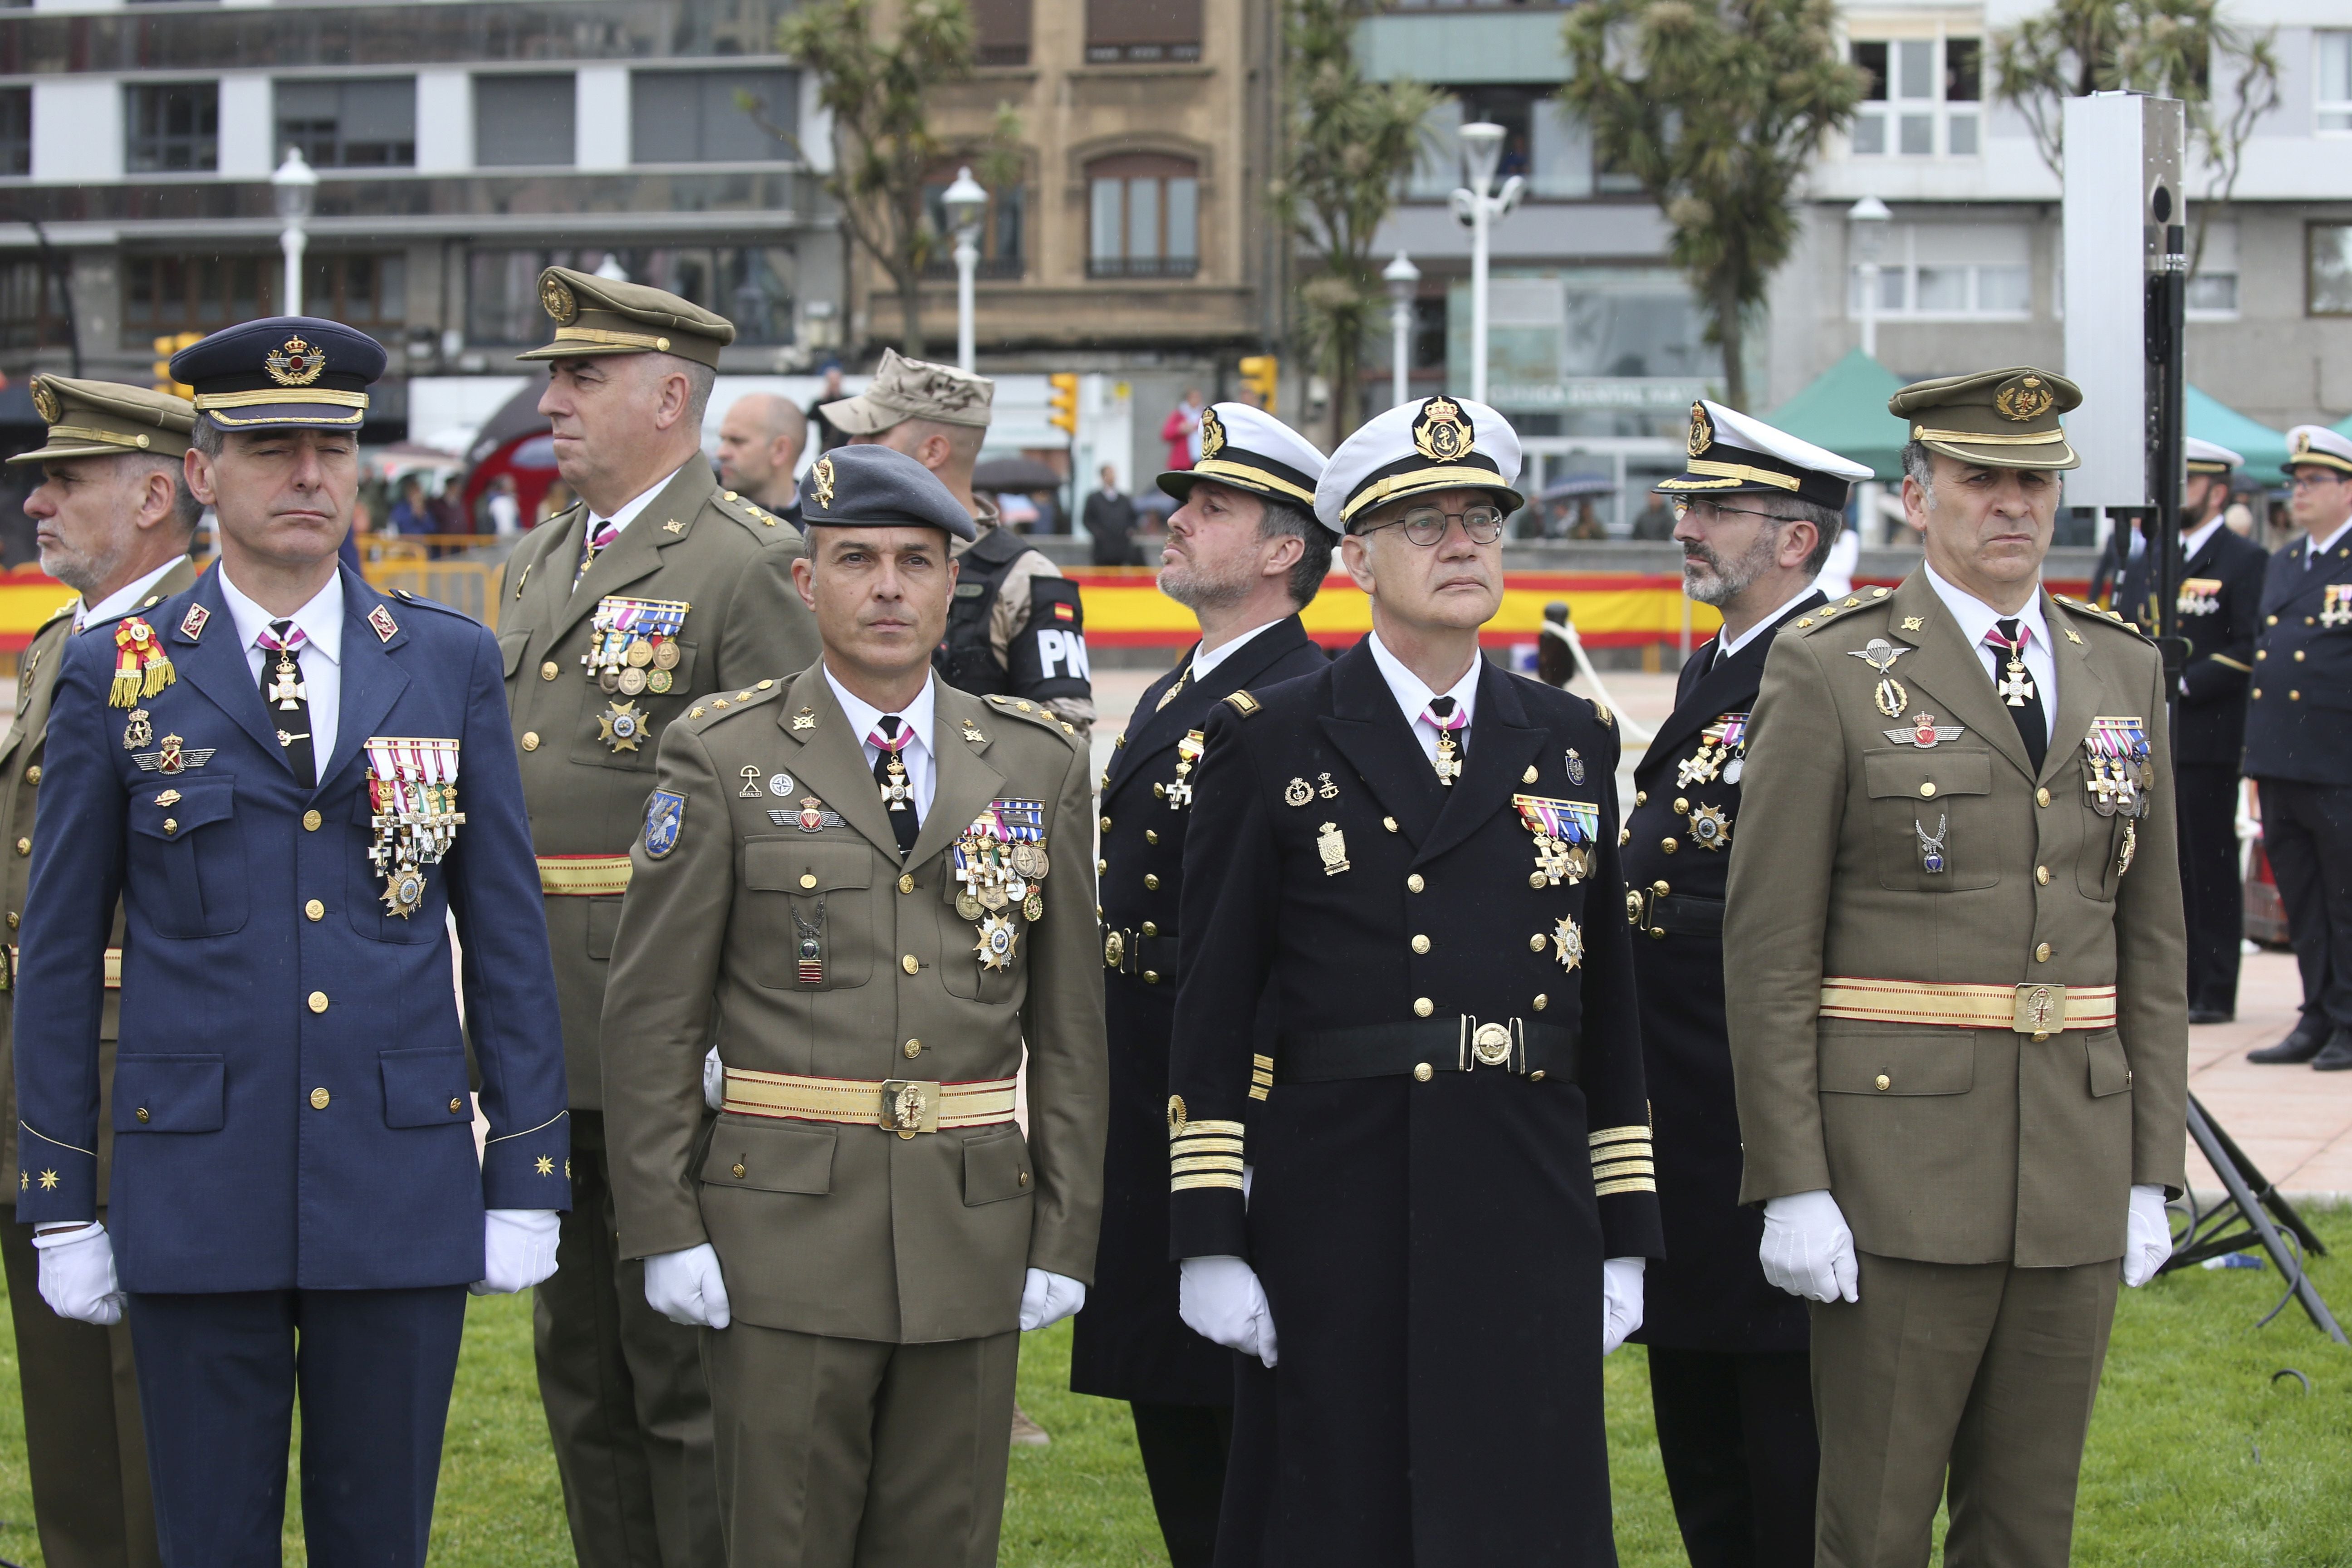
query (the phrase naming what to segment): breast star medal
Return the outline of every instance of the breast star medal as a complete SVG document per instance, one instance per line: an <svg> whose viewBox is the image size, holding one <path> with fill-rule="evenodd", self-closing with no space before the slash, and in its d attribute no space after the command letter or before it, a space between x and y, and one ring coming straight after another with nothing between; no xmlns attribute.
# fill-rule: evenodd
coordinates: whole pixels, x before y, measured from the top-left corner
<svg viewBox="0 0 2352 1568"><path fill-rule="evenodd" d="M1012 921L1002 914L992 913L985 916L979 923L976 950L982 969L1000 970L1009 968L1015 952L1016 931Z"/></svg>
<svg viewBox="0 0 2352 1568"><path fill-rule="evenodd" d="M1574 971L1580 967L1584 954L1584 936L1572 917L1562 916L1557 921L1551 939L1555 947L1555 956L1565 971Z"/></svg>
<svg viewBox="0 0 2352 1568"><path fill-rule="evenodd" d="M1700 847L1712 851L1719 851L1727 847L1732 831L1732 821L1718 805L1704 805L1696 807L1690 813L1688 823L1690 837Z"/></svg>
<svg viewBox="0 0 2352 1568"><path fill-rule="evenodd" d="M1899 658L1914 650L1911 647L1893 645L1883 638L1874 637L1861 650L1848 650L1849 656L1864 659L1881 677L1874 689L1874 700L1879 710L1888 719L1900 719L1908 703L1907 690L1889 673Z"/></svg>
<svg viewBox="0 0 2352 1568"><path fill-rule="evenodd" d="M614 754L637 752L645 737L644 721L646 716L638 711L634 701L615 698L608 702L606 710L597 716L600 728L600 740Z"/></svg>

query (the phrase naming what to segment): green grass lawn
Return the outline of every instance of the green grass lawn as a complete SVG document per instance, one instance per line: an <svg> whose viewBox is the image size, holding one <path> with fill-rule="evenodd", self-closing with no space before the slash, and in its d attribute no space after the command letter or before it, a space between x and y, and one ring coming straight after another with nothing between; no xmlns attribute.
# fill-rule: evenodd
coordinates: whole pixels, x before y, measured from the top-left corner
<svg viewBox="0 0 2352 1568"><path fill-rule="evenodd" d="M2276 1274L2189 1271L2124 1295L2086 1459L2074 1560L2080 1565L2287 1568L2352 1563L2352 1354L2320 1337L2293 1306L2266 1330L2253 1326L2279 1292ZM469 1568L534 1568L572 1563L557 1481L532 1379L529 1301L506 1298L474 1300L448 1435L435 1533L434 1562ZM1050 1448L1014 1450L1000 1558L1010 1568L1124 1568L1164 1563L1124 1405L1066 1393L1067 1326L1027 1339L1020 1384L1022 1403L1055 1437ZM1633 1347L1606 1363L1617 1541L1626 1568L1670 1568L1684 1562L1654 1447L1643 1356ZM42 1562L31 1521L20 1412L14 1398L0 1398L0 1558L30 1567ZM2352 1210L2315 1216L2334 1254L2315 1264L2313 1277L2338 1310L2352 1319ZM14 1343L0 1313L0 1378L14 1377ZM288 1562L303 1563L298 1516L289 1518ZM2312 1391L2272 1374L2288 1366L2306 1373Z"/></svg>

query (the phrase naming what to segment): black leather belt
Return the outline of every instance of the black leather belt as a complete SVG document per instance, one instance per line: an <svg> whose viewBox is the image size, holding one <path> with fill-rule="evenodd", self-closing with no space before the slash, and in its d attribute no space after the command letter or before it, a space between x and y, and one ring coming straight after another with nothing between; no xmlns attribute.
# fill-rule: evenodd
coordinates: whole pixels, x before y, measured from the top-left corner
<svg viewBox="0 0 2352 1568"><path fill-rule="evenodd" d="M1653 890L1629 889L1627 895L1628 923L1657 939L1669 933L1720 938L1724 922L1725 900L1700 896L1660 894Z"/></svg>
<svg viewBox="0 0 2352 1568"><path fill-rule="evenodd" d="M1143 935L1132 930L1106 928L1103 952L1105 967L1124 975L1139 977L1148 984L1175 984L1179 943L1173 935Z"/></svg>
<svg viewBox="0 0 2352 1568"><path fill-rule="evenodd" d="M1283 1036L1276 1047L1275 1074L1277 1082L1315 1082L1405 1075L1425 1081L1435 1073L1497 1069L1536 1079L1554 1076L1573 1081L1579 1077L1579 1037L1573 1029L1515 1019L1482 1021L1464 1015L1450 1020L1430 1019Z"/></svg>

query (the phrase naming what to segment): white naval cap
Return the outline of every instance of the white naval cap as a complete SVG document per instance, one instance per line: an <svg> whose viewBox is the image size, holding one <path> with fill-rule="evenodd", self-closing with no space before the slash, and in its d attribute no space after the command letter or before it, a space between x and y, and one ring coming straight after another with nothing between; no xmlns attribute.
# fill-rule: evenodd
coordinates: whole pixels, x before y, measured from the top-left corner
<svg viewBox="0 0 2352 1568"><path fill-rule="evenodd" d="M1159 476L1159 488L1180 501L1187 500L1194 484L1204 479L1258 494L1270 496L1312 510L1316 503L1316 486L1327 465L1322 452L1273 416L1246 404L1229 402L1212 405L1202 413L1200 458L1190 469L1165 471Z"/></svg>
<svg viewBox="0 0 2352 1568"><path fill-rule="evenodd" d="M2189 473L2213 475L2227 474L2243 466L2246 460L2242 455L2217 443L2188 436L2184 440L2185 470Z"/></svg>
<svg viewBox="0 0 2352 1568"><path fill-rule="evenodd" d="M1789 494L1841 512L1847 505L1853 484L1874 478L1874 470L1717 403L1705 400L1693 403L1685 445L1686 470L1656 485L1655 489L1674 495L1696 492Z"/></svg>
<svg viewBox="0 0 2352 1568"><path fill-rule="evenodd" d="M2329 427L2316 425L2298 425L2288 431L2289 456L2284 470L2291 474L2295 468L2305 466L2317 466L2331 468L2342 473L2352 473L2352 439Z"/></svg>
<svg viewBox="0 0 2352 1568"><path fill-rule="evenodd" d="M1514 488L1521 468L1521 450L1516 432L1498 412L1482 403L1444 395L1392 407L1363 424L1334 451L1316 488L1315 509L1318 521L1335 532L1344 534L1362 515L1391 500L1450 489L1475 489L1493 491L1507 513L1524 505L1524 497Z"/></svg>

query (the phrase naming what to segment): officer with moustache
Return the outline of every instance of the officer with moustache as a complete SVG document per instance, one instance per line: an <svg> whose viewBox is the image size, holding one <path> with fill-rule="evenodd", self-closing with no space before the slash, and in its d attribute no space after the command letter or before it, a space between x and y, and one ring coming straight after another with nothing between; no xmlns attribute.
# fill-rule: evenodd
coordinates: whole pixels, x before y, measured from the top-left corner
<svg viewBox="0 0 2352 1568"><path fill-rule="evenodd" d="M1169 1102L1171 1236L1184 1321L1272 1370L1240 1384L1217 1557L1220 1563L1613 1563L1600 1362L1641 1321L1643 1262L1661 1247L1612 784L1619 750L1613 717L1589 701L1504 672L1478 656L1478 631L1500 607L1504 520L1522 503L1517 435L1486 405L1439 395L1380 414L1340 445L1317 485L1317 511L1372 605L1373 633L1322 672L1227 698L1207 725L1187 843Z"/></svg>
<svg viewBox="0 0 2352 1568"><path fill-rule="evenodd" d="M2266 558L2262 549L2226 527L2222 518L2231 496L2231 477L2245 461L2240 454L2212 442L2188 437L2180 534L2183 567L2177 597L2178 628L2190 644L2175 706L2173 736L2189 960L2189 1023L2224 1023L2233 1018L2242 938L2243 886L2238 826L2245 716ZM2118 607L2152 637L2159 626L2153 594L2155 555L2143 550L2126 573Z"/></svg>
<svg viewBox="0 0 2352 1568"><path fill-rule="evenodd" d="M646 1308L639 1266L614 1251L614 1218L604 1139L602 1016L609 961L661 731L701 699L803 668L815 656L815 630L790 580L799 533L772 511L717 485L699 445L703 416L731 323L681 299L645 286L551 267L541 276L540 302L555 325L552 342L519 357L549 367L540 410L550 417L557 466L581 503L528 534L509 561L499 610L499 644L552 943L572 1096L577 1205L563 1226L562 1271L538 1292L534 1322L538 1368L576 1555L587 1568L699 1568L720 1555L709 1402L693 1337Z"/></svg>
<svg viewBox="0 0 2352 1568"><path fill-rule="evenodd" d="M699 701L665 736L623 919L603 1026L632 1046L606 1061L620 1251L643 1261L648 1302L698 1334L717 1415L720 1519L730 1568L992 1568L997 1560L1019 1336L1079 1309L1092 1271L1100 1203L1106 1071L1093 891L1084 856L1093 834L1089 761L1072 727L1025 699L971 697L937 679L929 665L957 575L947 543L971 531L970 515L918 460L882 447L837 447L812 467L804 504L811 542L796 579L824 637L820 662ZM720 1053L719 1116L705 1113L703 1053L715 1037ZM1027 1136L1014 1121L1016 1074L1026 1068Z"/></svg>
<svg viewBox="0 0 2352 1568"><path fill-rule="evenodd" d="M1802 1303L1769 1285L1757 1259L1763 1216L1739 1202L1740 1141L1728 1044L1723 971L1724 889L1738 845L1747 728L1772 639L1789 624L1825 602L1813 582L1841 532L1852 486L1872 471L1734 410L1703 400L1691 410L1687 469L1656 487L1673 500L1688 595L1722 610L1723 629L1692 654L1678 678L1676 703L1638 765L1623 855L1646 1079L1652 1103L1666 1257L1645 1271L1643 1327L1660 1450L1686 1552L1695 1568L1811 1563L1819 1458L1809 1386L1808 1325Z"/></svg>
<svg viewBox="0 0 2352 1568"><path fill-rule="evenodd" d="M1327 576L1334 539L1311 510L1324 456L1278 420L1247 405L1220 404L1203 413L1202 462L1159 477L1161 488L1181 503L1171 518L1158 586L1198 617L1202 638L1140 697L1101 783L1099 864L1112 1112L1106 1160L1105 1217L1095 1286L1076 1322L1070 1382L1073 1391L1129 1401L1161 1529L1174 1568L1204 1568L1212 1558L1231 1430L1234 1357L1183 1326L1178 1316L1178 1267L1169 1258L1165 1110L1175 1001L1183 858L1204 727L1224 696L1318 672L1328 663L1298 620Z"/></svg>
<svg viewBox="0 0 2352 1568"><path fill-rule="evenodd" d="M194 413L184 398L118 384L42 375L32 380L33 404L50 427L47 442L8 461L42 465L42 481L25 503L37 526L43 571L77 590L20 655L16 717L0 750L0 840L19 846L5 864L5 900L12 960L21 932L52 694L68 640L184 591L197 576L186 550L201 511L181 471ZM5 1258L35 1516L46 1560L60 1568L157 1563L156 1539L130 1330L121 1324L101 1329L58 1316L40 1300L32 1230L0 1215L0 1255ZM9 1007L0 998L0 1148L15 1169L17 1122L13 1070L7 1064ZM110 988L101 1016L99 1070L102 1100L112 1079L119 990ZM98 1217L103 1223L113 1138L100 1121L97 1184ZM110 987L119 987L123 921L118 909L107 954ZM6 992L8 970L0 969L0 997Z"/></svg>

